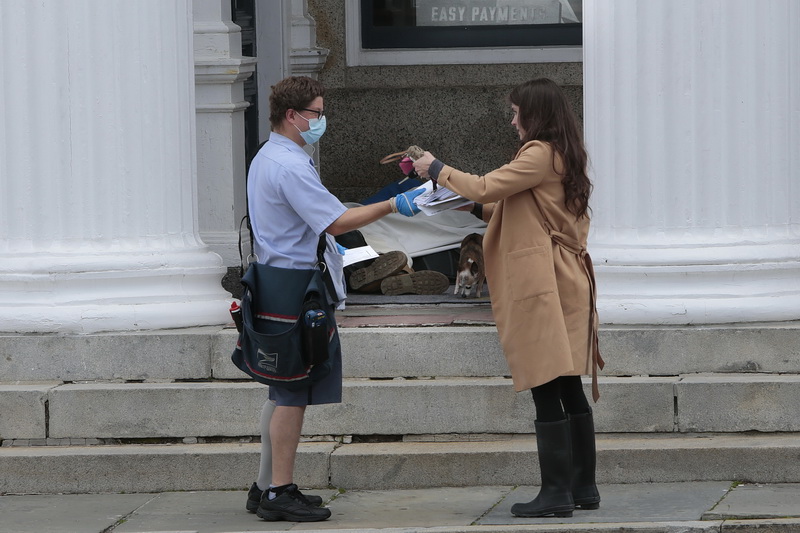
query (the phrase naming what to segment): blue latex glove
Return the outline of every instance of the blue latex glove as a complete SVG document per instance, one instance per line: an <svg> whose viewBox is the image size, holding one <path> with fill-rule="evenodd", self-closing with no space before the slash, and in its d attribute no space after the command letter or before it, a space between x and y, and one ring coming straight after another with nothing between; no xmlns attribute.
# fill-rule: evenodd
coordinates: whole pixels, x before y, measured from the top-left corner
<svg viewBox="0 0 800 533"><path fill-rule="evenodd" d="M419 207L414 203L414 199L421 194L425 192L425 188L419 188L399 194L393 198L397 211L405 216L410 217L415 215L420 212Z"/></svg>

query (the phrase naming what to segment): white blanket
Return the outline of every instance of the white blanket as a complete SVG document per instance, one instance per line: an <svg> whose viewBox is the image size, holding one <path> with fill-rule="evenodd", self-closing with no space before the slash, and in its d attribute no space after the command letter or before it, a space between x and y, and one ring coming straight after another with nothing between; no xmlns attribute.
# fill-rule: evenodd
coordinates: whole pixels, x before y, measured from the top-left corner
<svg viewBox="0 0 800 533"><path fill-rule="evenodd" d="M400 214L390 214L359 229L370 246L380 253L398 250L405 252L410 259L441 251L459 248L464 237L471 233L484 234L487 225L467 211L450 210L430 216L420 213L413 217L406 217ZM346 203L346 207L358 207L359 203Z"/></svg>

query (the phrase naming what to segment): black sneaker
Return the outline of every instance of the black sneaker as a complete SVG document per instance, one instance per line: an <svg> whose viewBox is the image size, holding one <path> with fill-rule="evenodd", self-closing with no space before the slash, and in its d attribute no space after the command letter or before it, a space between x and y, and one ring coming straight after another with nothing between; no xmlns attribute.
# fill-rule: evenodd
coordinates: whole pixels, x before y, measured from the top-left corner
<svg viewBox="0 0 800 533"><path fill-rule="evenodd" d="M265 494L262 499L256 512L258 517L267 521L276 521L283 520L295 522L308 522L325 520L331 516L331 511L324 507L318 507L310 503L308 499L301 493L296 484L290 484L271 501Z"/></svg>
<svg viewBox="0 0 800 533"><path fill-rule="evenodd" d="M260 490L255 482L254 482L249 490L246 507L248 512L255 513L257 510L264 491ZM322 505L323 501L322 497L314 495L306 495L302 495L313 505L318 507Z"/></svg>

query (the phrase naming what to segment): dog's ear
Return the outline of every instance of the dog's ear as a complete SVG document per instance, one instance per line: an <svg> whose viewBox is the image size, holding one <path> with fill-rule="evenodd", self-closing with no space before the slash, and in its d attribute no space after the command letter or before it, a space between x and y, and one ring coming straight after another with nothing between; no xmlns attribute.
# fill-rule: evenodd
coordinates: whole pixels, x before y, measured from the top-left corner
<svg viewBox="0 0 800 533"><path fill-rule="evenodd" d="M475 262L471 261L470 268L470 270L473 276L477 275L479 271L479 265Z"/></svg>

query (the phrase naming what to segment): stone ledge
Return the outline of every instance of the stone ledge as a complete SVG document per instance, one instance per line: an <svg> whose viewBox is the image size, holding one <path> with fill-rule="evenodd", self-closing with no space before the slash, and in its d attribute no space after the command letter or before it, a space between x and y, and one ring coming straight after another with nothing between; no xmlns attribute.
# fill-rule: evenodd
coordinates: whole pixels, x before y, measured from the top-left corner
<svg viewBox="0 0 800 533"><path fill-rule="evenodd" d="M599 435L597 439L597 483L620 483L741 480L766 483L795 482L800 479L800 464L795 459L800 450L800 441L792 434L744 436L740 435L669 435L650 434L641 436L622 435L612 436ZM540 477L534 436L494 442L353 444L337 448L331 458L331 484L343 488L376 489L440 486L444 479L451 486L471 486L495 483L514 485L532 484ZM364 471L370 472L369 476L358 475Z"/></svg>
<svg viewBox="0 0 800 533"><path fill-rule="evenodd" d="M21 494L47 493L132 492L147 492L199 490L246 490L258 475L260 444L251 444L153 445L136 445L116 446L0 448L0 493ZM329 457L335 447L335 443L300 443L294 481L305 487L328 487Z"/></svg>
<svg viewBox="0 0 800 533"><path fill-rule="evenodd" d="M178 379L207 379L212 377L211 366L213 340L222 330L217 327L84 335L26 335L0 334L0 374L4 381L31 381L54 380L60 381Z"/></svg>
<svg viewBox="0 0 800 533"><path fill-rule="evenodd" d="M53 388L49 393L49 438L167 438L245 436L258 434L258 420L268 389L255 382L212 382L208 383L181 383L69 384ZM532 430L534 414L532 400L528 394L515 394L508 378L446 378L426 380L345 380L342 403L316 406L308 411L303 430L305 435L394 435L444 433L528 433ZM674 384L678 378L602 378L601 385L603 400L595 409L598 431L670 432L674 430Z"/></svg>
<svg viewBox="0 0 800 533"><path fill-rule="evenodd" d="M9 384L0 382L0 439L45 439L47 435L47 396L49 391L59 384L55 382L43 383Z"/></svg>
<svg viewBox="0 0 800 533"><path fill-rule="evenodd" d="M232 328L204 327L151 332L93 335L18 335L0 334L0 374L5 382L53 380L69 382L99 380L138 381L224 379L246 379L245 375L230 362L230 355L238 333ZM600 332L602 350L607 363L602 375L669 375L710 372L725 373L800 373L800 323L686 327L640 326L603 326ZM509 372L493 326L366 328L341 328L346 377L464 376L469 377L504 376ZM390 308L381 310L384 314L404 311Z"/></svg>
<svg viewBox="0 0 800 533"><path fill-rule="evenodd" d="M771 432L800 431L800 419L797 415L800 410L800 375L750 374L731 374L727 375L706 375L684 376L675 385L678 408L678 424L680 431L691 432L699 430L714 432L729 432L760 431Z"/></svg>
<svg viewBox="0 0 800 533"><path fill-rule="evenodd" d="M0 448L0 493L27 493L146 492L200 490L243 490L254 480L258 468L260 444L146 445L63 447ZM330 486L351 490L369 490L450 486L509 485L531 485L539 478L534 436L490 442L380 443L363 444L300 443L296 480L301 486L322 488ZM601 484L626 483L736 480L757 483L800 483L800 464L795 460L800 452L800 441L792 434L756 435L621 435L599 435L597 442L598 458L597 480Z"/></svg>
<svg viewBox="0 0 800 533"><path fill-rule="evenodd" d="M257 382L215 382L193 383L94 383L55 385L0 385L0 406L14 415L2 418L0 439L182 439L253 436L258 434L258 419L268 390ZM534 411L529 393L515 393L508 378L441 378L437 379L344 380L343 403L317 406L308 411L303 430L306 436L346 435L517 434L532 433ZM754 375L730 374L663 377L600 377L601 402L594 404L596 430L601 433L618 432L675 432L800 431L796 415L800 407L800 375ZM585 391L589 390L589 380L584 378Z"/></svg>

